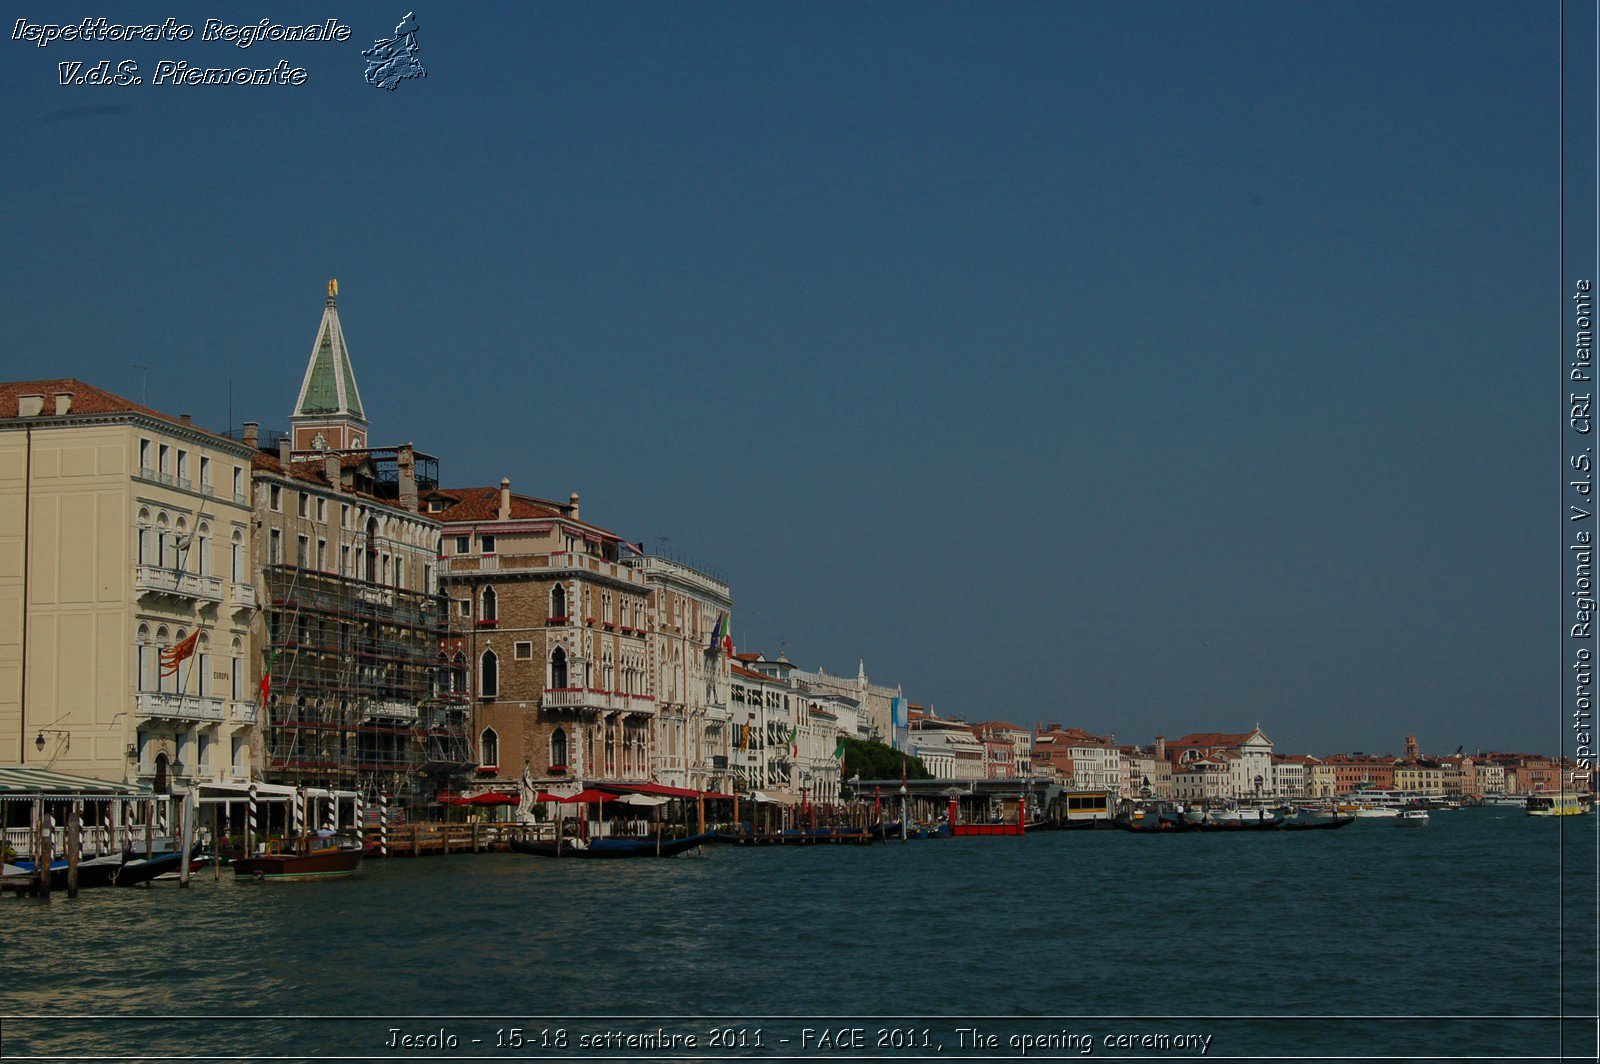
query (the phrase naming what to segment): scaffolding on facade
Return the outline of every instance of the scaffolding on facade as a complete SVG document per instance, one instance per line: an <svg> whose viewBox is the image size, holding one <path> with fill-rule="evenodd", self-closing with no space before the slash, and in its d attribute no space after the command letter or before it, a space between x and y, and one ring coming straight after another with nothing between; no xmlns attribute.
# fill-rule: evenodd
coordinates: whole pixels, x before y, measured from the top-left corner
<svg viewBox="0 0 1600 1064"><path fill-rule="evenodd" d="M402 807L421 807L470 772L469 707L462 695L441 691L439 653L449 636L446 603L441 596L289 565L266 567L269 694L266 708L265 759L269 777L277 782L359 790L375 798L380 792Z"/></svg>

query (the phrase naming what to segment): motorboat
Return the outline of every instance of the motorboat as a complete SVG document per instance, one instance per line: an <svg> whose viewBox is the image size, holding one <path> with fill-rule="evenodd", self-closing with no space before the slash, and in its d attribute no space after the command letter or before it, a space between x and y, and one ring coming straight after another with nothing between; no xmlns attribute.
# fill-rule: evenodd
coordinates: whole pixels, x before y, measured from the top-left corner
<svg viewBox="0 0 1600 1064"><path fill-rule="evenodd" d="M265 881L294 881L352 876L357 870L364 854L361 840L353 834L341 834L325 830L292 839L267 843L257 853L236 859L232 866L237 877Z"/></svg>
<svg viewBox="0 0 1600 1064"><path fill-rule="evenodd" d="M1426 809L1406 809L1398 812L1393 819L1394 827L1419 827L1426 826L1431 818Z"/></svg>

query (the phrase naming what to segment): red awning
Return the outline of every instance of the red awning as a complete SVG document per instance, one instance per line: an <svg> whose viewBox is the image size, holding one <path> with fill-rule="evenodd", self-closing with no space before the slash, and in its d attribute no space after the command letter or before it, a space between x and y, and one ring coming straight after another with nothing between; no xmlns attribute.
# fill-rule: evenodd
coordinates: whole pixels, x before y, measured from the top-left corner
<svg viewBox="0 0 1600 1064"><path fill-rule="evenodd" d="M479 794L465 800L466 804L479 805L497 805L516 804L520 803L520 796L514 795L504 792L497 792L493 791Z"/></svg>
<svg viewBox="0 0 1600 1064"><path fill-rule="evenodd" d="M447 793L440 793L436 799L440 804L457 806L470 804L470 800L461 796Z"/></svg>
<svg viewBox="0 0 1600 1064"><path fill-rule="evenodd" d="M583 803L601 803L613 800L618 796L590 788L569 796L550 796L553 801L570 804Z"/></svg>
<svg viewBox="0 0 1600 1064"><path fill-rule="evenodd" d="M625 793L631 793L678 798L730 799L734 796L713 792L702 792L691 789L681 788L654 783L628 784L608 784L599 785L609 790Z"/></svg>

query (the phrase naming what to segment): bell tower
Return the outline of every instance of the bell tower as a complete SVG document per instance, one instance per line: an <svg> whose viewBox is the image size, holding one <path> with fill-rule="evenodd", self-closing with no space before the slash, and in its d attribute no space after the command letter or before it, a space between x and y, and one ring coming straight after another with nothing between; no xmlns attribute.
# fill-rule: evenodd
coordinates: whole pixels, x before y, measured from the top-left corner
<svg viewBox="0 0 1600 1064"><path fill-rule="evenodd" d="M294 411L291 415L292 437L291 447L294 452L361 449L367 447L368 427L337 309L338 281L334 279L328 282L325 307Z"/></svg>

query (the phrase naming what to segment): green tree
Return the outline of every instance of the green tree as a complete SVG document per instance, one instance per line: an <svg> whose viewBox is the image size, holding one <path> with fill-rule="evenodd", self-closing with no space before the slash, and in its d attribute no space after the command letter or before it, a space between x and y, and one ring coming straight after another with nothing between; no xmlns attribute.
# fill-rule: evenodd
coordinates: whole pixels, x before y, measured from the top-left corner
<svg viewBox="0 0 1600 1064"><path fill-rule="evenodd" d="M844 738L844 779L857 776L864 780L896 780L900 778L904 762L906 778L914 780L929 779L933 777L920 758L905 754L881 742L849 738ZM853 797L846 786L844 797Z"/></svg>

